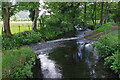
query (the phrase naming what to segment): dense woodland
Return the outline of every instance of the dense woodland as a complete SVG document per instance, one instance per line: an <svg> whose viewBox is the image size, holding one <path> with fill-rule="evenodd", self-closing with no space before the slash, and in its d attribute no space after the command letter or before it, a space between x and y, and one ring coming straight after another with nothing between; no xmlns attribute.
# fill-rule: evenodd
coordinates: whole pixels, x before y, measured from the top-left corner
<svg viewBox="0 0 120 80"><path fill-rule="evenodd" d="M25 47L20 48L22 47L21 46L32 44L30 43L43 42L53 39L57 36L63 33L75 30L74 26L78 24L85 30L89 28L90 29L98 31L105 30L107 28L111 29L111 25L116 25L120 26L120 2L44 2L45 5L40 4L42 3L36 2L18 2L14 5L10 2L2 2L1 6L0 15L2 16L2 20L4 25L4 30L2 33L2 37L3 65L3 72L2 76L5 78L6 77L13 77L17 78L22 77L33 77L32 74L31 70L30 70L33 64L31 63L35 61L35 56L33 55L33 51L29 50L29 48ZM99 39L94 45L98 50L98 52L103 60L104 60L105 65L112 70L120 77L120 52L119 54L118 32L114 32L116 33L110 35L106 35ZM29 16L32 22L32 26L30 26L32 30L14 34L11 33L10 18L10 17L14 15L21 10L27 10L31 13L30 14ZM39 14L42 9L40 11L39 7L43 7L42 8L47 10L47 13L51 14L49 15L42 14L39 18ZM37 30L38 24L40 24L40 28L38 29ZM11 56L12 58L13 60L11 60ZM19 66L18 67L18 68L15 67ZM18 54L20 55L15 55ZM21 55L20 57L18 56ZM29 63L24 63L27 62ZM12 63L14 64L9 64ZM14 55L14 59L13 58Z"/></svg>

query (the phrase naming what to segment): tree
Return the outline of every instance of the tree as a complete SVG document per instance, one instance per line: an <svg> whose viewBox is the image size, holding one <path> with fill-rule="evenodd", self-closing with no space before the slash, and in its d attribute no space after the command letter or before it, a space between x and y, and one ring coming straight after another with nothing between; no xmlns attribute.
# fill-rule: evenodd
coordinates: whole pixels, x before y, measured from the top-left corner
<svg viewBox="0 0 120 80"><path fill-rule="evenodd" d="M95 15L95 26L96 24L96 2L94 3Z"/></svg>
<svg viewBox="0 0 120 80"><path fill-rule="evenodd" d="M12 35L10 29L10 13L9 15L10 7L10 3L8 2L4 3L2 3L2 12L3 20L4 28L4 32L8 35L6 36L11 36Z"/></svg>
<svg viewBox="0 0 120 80"><path fill-rule="evenodd" d="M87 3L85 1L84 6L84 23L86 20L86 5Z"/></svg>
<svg viewBox="0 0 120 80"><path fill-rule="evenodd" d="M12 34L11 35L10 24L10 16L15 15L15 13L19 12L21 10L31 10L32 8L32 11L36 11L34 10L38 9L39 5L39 2L18 2L14 5L11 4L13 3L8 1L6 2L2 2L2 15L4 27L4 32L8 35L6 36L11 36ZM33 17L36 19L32 22L35 24L31 27L35 29L32 30L35 30L37 23L37 17L35 14L36 17ZM38 15L40 13L37 12L36 14ZM34 15L33 13L33 15L32 18Z"/></svg>
<svg viewBox="0 0 120 80"><path fill-rule="evenodd" d="M37 21L39 14L39 9L36 9L35 12L34 19L32 25L32 30L37 30L36 25L37 27Z"/></svg>
<svg viewBox="0 0 120 80"><path fill-rule="evenodd" d="M104 2L101 2L101 14L100 25L102 25L103 19L103 10Z"/></svg>
<svg viewBox="0 0 120 80"><path fill-rule="evenodd" d="M80 3L76 2L75 3L69 2L60 2L62 3L56 2L50 2L52 3L47 3L48 6L44 7L50 11L47 11L51 14L50 17L53 18L54 16L54 20L50 21L53 22L55 20L56 20L54 25L58 24L57 23L61 25L65 25L63 26L67 25L66 26L69 24L73 25L72 26L76 25L76 22L79 15L79 7ZM50 24L52 24L51 22Z"/></svg>
<svg viewBox="0 0 120 80"><path fill-rule="evenodd" d="M106 2L106 8L105 17L104 24L106 24L108 13L108 2Z"/></svg>
<svg viewBox="0 0 120 80"><path fill-rule="evenodd" d="M113 15L113 17L112 17L115 23L116 23L120 24L120 0L116 5L114 2L114 8L112 9Z"/></svg>
<svg viewBox="0 0 120 80"><path fill-rule="evenodd" d="M20 2L22 3L19 3L19 9L22 10L29 10L30 14L29 16L33 23L32 24L32 30L36 30L37 25L37 21L39 14L39 7L40 3L38 2L26 2L28 3L24 2Z"/></svg>
<svg viewBox="0 0 120 80"><path fill-rule="evenodd" d="M94 25L94 16L95 10L95 6L93 6L93 12L91 18L92 16L92 21Z"/></svg>

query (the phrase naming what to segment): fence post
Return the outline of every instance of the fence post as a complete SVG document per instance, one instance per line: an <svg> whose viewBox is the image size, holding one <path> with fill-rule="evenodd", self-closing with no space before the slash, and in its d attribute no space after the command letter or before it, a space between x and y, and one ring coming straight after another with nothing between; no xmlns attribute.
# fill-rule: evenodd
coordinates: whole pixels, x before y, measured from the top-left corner
<svg viewBox="0 0 120 80"><path fill-rule="evenodd" d="M30 25L28 25L29 30L30 32Z"/></svg>
<svg viewBox="0 0 120 80"><path fill-rule="evenodd" d="M20 25L18 26L19 28L19 34L20 32Z"/></svg>
<svg viewBox="0 0 120 80"><path fill-rule="evenodd" d="M1 35L3 32L3 27L2 25L2 30Z"/></svg>

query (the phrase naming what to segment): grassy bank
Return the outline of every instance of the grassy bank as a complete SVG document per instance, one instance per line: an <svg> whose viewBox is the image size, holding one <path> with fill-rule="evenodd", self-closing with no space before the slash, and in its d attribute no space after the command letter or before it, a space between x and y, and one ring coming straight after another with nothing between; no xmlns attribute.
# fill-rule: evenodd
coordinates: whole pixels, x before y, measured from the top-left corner
<svg viewBox="0 0 120 80"><path fill-rule="evenodd" d="M27 77L31 78L33 77L33 73L32 73L31 69L35 61L35 56L32 54L34 54L30 49L26 47L20 48L21 46L28 45L32 43L35 43L41 41L39 42L44 42L48 40L52 39L59 35L70 31L75 29L72 27L66 27L68 28L62 27L64 28L58 27L44 27L36 31L27 31L15 34L14 33L11 37L7 37L5 33L2 34L2 50L3 56L2 54L3 60L2 58L3 62L3 70L2 68L3 72L3 78L27 78Z"/></svg>
<svg viewBox="0 0 120 80"><path fill-rule="evenodd" d="M49 27L45 28L45 27L37 31L28 31L20 33L14 34L12 35L14 36L9 37L5 36L7 35L3 33L2 36L3 37L2 42L2 48L5 50L11 49L18 48L21 46L26 45L30 45L28 44L39 42L37 41L43 42L47 40L52 39L58 35L69 31L73 30L73 26L72 28L62 28L62 29L59 27Z"/></svg>
<svg viewBox="0 0 120 80"><path fill-rule="evenodd" d="M31 72L31 68L32 68L35 62L35 55L32 50L27 47L23 47L19 49L7 50L4 51L3 49L2 56L2 76L3 80L5 78L15 78L13 79L18 78L24 78L28 77L29 78L33 78L33 73Z"/></svg>
<svg viewBox="0 0 120 80"><path fill-rule="evenodd" d="M90 40L91 39L98 39L98 42L96 42L93 44L97 49L97 53L99 53L100 58L104 60L104 65L109 69L113 70L114 73L118 74L118 75L120 79L120 49L119 51L120 47L119 44L120 46L119 39L118 40L120 31L118 31L118 29L117 25L108 24L104 24L101 26L102 25L97 25L95 26L95 30L89 35L85 36L85 38ZM112 32L114 33L109 33ZM108 33L110 34L107 34ZM100 35L97 35L98 34ZM100 37L101 36L103 37Z"/></svg>
<svg viewBox="0 0 120 80"><path fill-rule="evenodd" d="M119 79L120 77L120 55L119 48L120 50L118 39L119 41L118 37L119 35L118 34L120 31L117 31L110 34L107 34L101 37L98 41L99 42L94 43L94 45L97 49L97 51L102 59L104 60L104 65L111 69L112 70L117 74L119 75Z"/></svg>
<svg viewBox="0 0 120 80"><path fill-rule="evenodd" d="M111 32L114 31L118 30L118 28L117 27L113 27L112 24L104 24L102 25L96 25L92 33L84 37L85 38L91 40L99 38L101 36Z"/></svg>

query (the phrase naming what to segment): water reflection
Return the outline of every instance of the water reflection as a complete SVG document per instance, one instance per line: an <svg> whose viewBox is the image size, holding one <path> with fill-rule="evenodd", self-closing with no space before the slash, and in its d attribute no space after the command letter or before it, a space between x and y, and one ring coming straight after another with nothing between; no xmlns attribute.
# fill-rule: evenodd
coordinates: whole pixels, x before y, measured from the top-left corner
<svg viewBox="0 0 120 80"><path fill-rule="evenodd" d="M66 38L62 39L55 40L44 43L45 45L41 46L42 44L37 45L42 47L42 49L46 44L48 48L36 51L38 53L40 52L39 56L41 63L42 73L44 78L108 78L112 77L113 79L113 75L106 71L104 66L102 62L99 62L99 58L97 52L96 54L96 49L90 44L89 43L90 41L80 38L84 36L84 32L79 32L77 36L77 37ZM56 46L55 44L61 45L60 44L61 41L63 45L64 43L64 46ZM51 51L52 52L47 51L46 53L46 49L50 49ZM55 45L54 46L54 47L51 46ZM72 34L74 34L73 32Z"/></svg>
<svg viewBox="0 0 120 80"><path fill-rule="evenodd" d="M103 63L98 62L99 60L98 54L96 53L96 49L93 48L93 46L87 43L85 43L81 41L82 42L78 42L75 40L71 41L65 41L66 46L64 47L57 48L53 49L53 51L49 54L49 58L54 61L57 62L55 63L61 67L62 68L58 68L61 70L62 77L65 78L103 78L108 76L110 74L106 71L105 71Z"/></svg>
<svg viewBox="0 0 120 80"><path fill-rule="evenodd" d="M49 59L48 58L47 54L41 54L37 57L40 58L42 71L43 77L44 78L61 78L63 76L60 74L60 70L57 68L57 66L54 61L53 61Z"/></svg>

